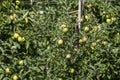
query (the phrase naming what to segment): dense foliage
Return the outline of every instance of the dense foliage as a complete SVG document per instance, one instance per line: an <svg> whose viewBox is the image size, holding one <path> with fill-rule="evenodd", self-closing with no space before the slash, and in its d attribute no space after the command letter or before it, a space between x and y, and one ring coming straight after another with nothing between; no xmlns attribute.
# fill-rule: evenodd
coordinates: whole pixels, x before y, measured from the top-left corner
<svg viewBox="0 0 120 80"><path fill-rule="evenodd" d="M81 27L81 31L79 34L76 32L77 20L77 16L78 4L77 0L39 0L35 2L31 3L27 0L2 0L0 3L0 80L58 80L119 80L120 78L120 25L120 1L96 0L87 0L83 11L83 15L81 20L82 24Z"/></svg>

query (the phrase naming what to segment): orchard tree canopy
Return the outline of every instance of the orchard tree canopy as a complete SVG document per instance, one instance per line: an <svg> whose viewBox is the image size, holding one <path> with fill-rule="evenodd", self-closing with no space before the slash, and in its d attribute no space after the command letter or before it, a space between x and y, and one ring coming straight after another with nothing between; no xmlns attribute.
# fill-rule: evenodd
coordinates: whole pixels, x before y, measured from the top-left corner
<svg viewBox="0 0 120 80"><path fill-rule="evenodd" d="M119 16L120 10L120 0L86 0L84 5L83 14L81 20L81 31L79 34L77 33L78 19L78 0L21 0L1 0L0 3L0 80L119 80L120 78L120 14ZM30 2L33 1L33 3Z"/></svg>

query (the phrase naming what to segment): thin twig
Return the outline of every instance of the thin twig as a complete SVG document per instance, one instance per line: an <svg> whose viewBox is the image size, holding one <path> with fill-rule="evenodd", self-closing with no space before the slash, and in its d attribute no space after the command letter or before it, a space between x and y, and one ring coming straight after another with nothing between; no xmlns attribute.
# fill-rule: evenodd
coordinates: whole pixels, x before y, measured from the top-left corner
<svg viewBox="0 0 120 80"><path fill-rule="evenodd" d="M74 10L76 11L70 11L69 14L77 13L78 15L78 10Z"/></svg>

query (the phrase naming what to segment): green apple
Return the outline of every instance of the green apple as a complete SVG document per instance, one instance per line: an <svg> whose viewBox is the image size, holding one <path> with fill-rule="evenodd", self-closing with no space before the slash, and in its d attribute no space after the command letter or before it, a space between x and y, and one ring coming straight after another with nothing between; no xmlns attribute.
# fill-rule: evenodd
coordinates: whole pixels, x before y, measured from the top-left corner
<svg viewBox="0 0 120 80"><path fill-rule="evenodd" d="M71 54L69 52L66 56L67 59L70 59L71 58Z"/></svg>
<svg viewBox="0 0 120 80"><path fill-rule="evenodd" d="M58 80L64 80L62 78L58 78Z"/></svg>
<svg viewBox="0 0 120 80"><path fill-rule="evenodd" d="M58 39L58 43L59 45L63 44L63 40L62 39Z"/></svg>
<svg viewBox="0 0 120 80"><path fill-rule="evenodd" d="M85 19L89 20L90 18L90 16L86 15L85 14Z"/></svg>
<svg viewBox="0 0 120 80"><path fill-rule="evenodd" d="M16 0L16 4L19 5L20 5L20 1L18 0Z"/></svg>
<svg viewBox="0 0 120 80"><path fill-rule="evenodd" d="M109 17L110 19L110 15L106 15L107 20Z"/></svg>
<svg viewBox="0 0 120 80"><path fill-rule="evenodd" d="M23 60L21 60L17 63L21 66L23 65Z"/></svg>
<svg viewBox="0 0 120 80"><path fill-rule="evenodd" d="M94 47L98 44L95 42L94 42L90 45L93 47Z"/></svg>
<svg viewBox="0 0 120 80"><path fill-rule="evenodd" d="M84 36L82 39L82 42L86 42L87 41L87 37Z"/></svg>
<svg viewBox="0 0 120 80"><path fill-rule="evenodd" d="M20 37L19 35L18 39L19 40L17 41L21 43L25 41L25 38L24 37Z"/></svg>
<svg viewBox="0 0 120 80"><path fill-rule="evenodd" d="M14 75L13 78L13 80L18 80L18 76L16 75Z"/></svg>
<svg viewBox="0 0 120 80"><path fill-rule="evenodd" d="M63 31L65 34L68 30L68 28L66 26L64 29L63 27Z"/></svg>
<svg viewBox="0 0 120 80"><path fill-rule="evenodd" d="M19 34L18 33L14 33L13 35L13 39L17 39L19 36Z"/></svg>
<svg viewBox="0 0 120 80"><path fill-rule="evenodd" d="M7 74L11 72L10 69L11 68L6 68L5 71Z"/></svg>
<svg viewBox="0 0 120 80"><path fill-rule="evenodd" d="M116 21L118 19L114 17L111 18L112 21Z"/></svg>
<svg viewBox="0 0 120 80"><path fill-rule="evenodd" d="M107 24L108 23L111 23L111 19L106 19Z"/></svg>
<svg viewBox="0 0 120 80"><path fill-rule="evenodd" d="M89 27L87 25L84 29L85 32L89 31Z"/></svg>
<svg viewBox="0 0 120 80"><path fill-rule="evenodd" d="M28 22L28 18L26 16L25 21L26 25Z"/></svg>
<svg viewBox="0 0 120 80"><path fill-rule="evenodd" d="M69 72L72 74L76 71L75 70L74 68L70 68Z"/></svg>

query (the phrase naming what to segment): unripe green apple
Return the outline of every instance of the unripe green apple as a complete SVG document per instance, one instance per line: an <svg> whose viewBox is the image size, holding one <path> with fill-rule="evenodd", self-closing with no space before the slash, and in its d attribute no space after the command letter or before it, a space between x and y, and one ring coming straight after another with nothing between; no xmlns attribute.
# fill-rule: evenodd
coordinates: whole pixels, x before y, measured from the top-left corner
<svg viewBox="0 0 120 80"><path fill-rule="evenodd" d="M106 15L107 20L109 17L110 19L110 15Z"/></svg>
<svg viewBox="0 0 120 80"><path fill-rule="evenodd" d="M20 5L20 1L18 0L16 0L16 4L19 5Z"/></svg>
<svg viewBox="0 0 120 80"><path fill-rule="evenodd" d="M108 23L111 23L111 19L106 19L107 24Z"/></svg>
<svg viewBox="0 0 120 80"><path fill-rule="evenodd" d="M82 42L86 42L87 41L87 37L84 36L82 39Z"/></svg>
<svg viewBox="0 0 120 80"><path fill-rule="evenodd" d="M89 31L89 27L87 25L84 29L85 32Z"/></svg>
<svg viewBox="0 0 120 80"><path fill-rule="evenodd" d="M14 75L13 78L13 80L18 80L18 76L16 75Z"/></svg>
<svg viewBox="0 0 120 80"><path fill-rule="evenodd" d="M19 6L17 5L16 4L15 9L19 9Z"/></svg>
<svg viewBox="0 0 120 80"><path fill-rule="evenodd" d="M95 42L94 42L90 45L93 47L94 47L98 44Z"/></svg>
<svg viewBox="0 0 120 80"><path fill-rule="evenodd" d="M58 43L59 45L63 44L63 40L62 39L58 39Z"/></svg>
<svg viewBox="0 0 120 80"><path fill-rule="evenodd" d="M85 19L89 20L90 18L90 16L86 15L85 14Z"/></svg>
<svg viewBox="0 0 120 80"><path fill-rule="evenodd" d="M109 43L106 41L102 41L103 46L104 45L107 45Z"/></svg>
<svg viewBox="0 0 120 80"><path fill-rule="evenodd" d="M26 16L25 21L26 25L28 22L28 18Z"/></svg>
<svg viewBox="0 0 120 80"><path fill-rule="evenodd" d="M19 35L18 33L14 33L13 36L14 39L16 39L20 36Z"/></svg>
<svg viewBox="0 0 120 80"><path fill-rule="evenodd" d="M64 80L62 78L58 78L58 80Z"/></svg>
<svg viewBox="0 0 120 80"><path fill-rule="evenodd" d="M6 68L5 71L6 73L10 73L10 71L11 73L10 68Z"/></svg>
<svg viewBox="0 0 120 80"><path fill-rule="evenodd" d="M76 71L75 70L74 68L70 68L69 72L72 74Z"/></svg>
<svg viewBox="0 0 120 80"><path fill-rule="evenodd" d="M113 20L111 21L116 21L118 19L114 17L110 18Z"/></svg>
<svg viewBox="0 0 120 80"><path fill-rule="evenodd" d="M67 59L70 59L71 58L71 54L69 52L66 56Z"/></svg>
<svg viewBox="0 0 120 80"><path fill-rule="evenodd" d="M24 37L20 37L19 35L18 39L19 40L17 41L21 43L25 41L25 38Z"/></svg>
<svg viewBox="0 0 120 80"><path fill-rule="evenodd" d="M63 27L63 31L65 34L68 30L68 28L66 26L64 29Z"/></svg>
<svg viewBox="0 0 120 80"><path fill-rule="evenodd" d="M21 60L17 63L21 66L23 65L23 60Z"/></svg>

